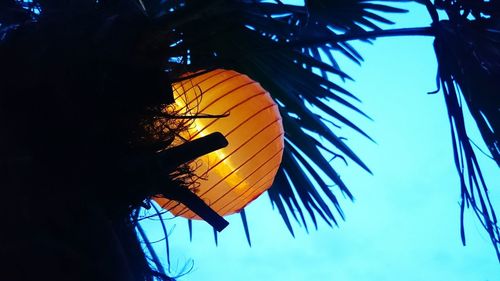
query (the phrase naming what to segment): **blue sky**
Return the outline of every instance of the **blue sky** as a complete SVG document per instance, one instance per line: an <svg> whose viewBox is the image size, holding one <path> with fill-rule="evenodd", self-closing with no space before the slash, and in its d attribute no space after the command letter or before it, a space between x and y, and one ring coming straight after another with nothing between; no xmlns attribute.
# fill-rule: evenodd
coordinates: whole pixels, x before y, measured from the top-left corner
<svg viewBox="0 0 500 281"><path fill-rule="evenodd" d="M268 196L264 194L246 209L251 232L252 248L247 245L239 216L229 216L230 226L219 235L219 246L215 246L212 229L203 222L194 222L193 242L189 241L187 222L181 218L167 220L171 242L172 276L181 273L183 267L193 265L193 270L178 280L357 280L428 280L493 281L500 280L500 266L486 233L471 212L467 212L466 221L467 247L462 246L459 233L459 181L454 167L449 126L442 94L430 95L425 94L435 89L436 62L432 47L432 38L418 37L380 38L372 45L357 42L353 43L364 56L366 62L360 67L340 57L341 67L357 81L344 85L364 102L359 106L375 120L370 121L347 111L342 111L363 128L376 140L376 144L345 128L337 133L348 138L347 142L372 170L375 175L370 175L352 163L347 167L339 161L333 164L356 197L354 203L346 199L341 201L347 220L332 228L321 222L318 230L311 229L309 234L296 226L296 239L290 235L278 213L272 210ZM494 162L479 154L493 204L500 210L500 171ZM397 27L427 26L430 20L423 7L416 5L400 4L401 7L411 8L411 14L390 17L398 22ZM152 239L161 238L161 228L158 222L149 221L145 225ZM470 119L471 139L484 146ZM154 244L159 254L164 258L164 243Z"/></svg>

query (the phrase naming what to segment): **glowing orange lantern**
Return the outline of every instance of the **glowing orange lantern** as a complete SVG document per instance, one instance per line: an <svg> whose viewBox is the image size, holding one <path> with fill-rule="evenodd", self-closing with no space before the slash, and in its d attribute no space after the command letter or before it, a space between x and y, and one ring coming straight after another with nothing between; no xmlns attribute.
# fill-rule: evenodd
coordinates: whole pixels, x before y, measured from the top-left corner
<svg viewBox="0 0 500 281"><path fill-rule="evenodd" d="M268 92L257 83L245 75L229 70L217 69L173 85L176 108L180 109L185 115L194 114L191 109L196 108L196 113L217 115L228 113L226 117L214 118L195 118L193 123L183 137L192 140L209 134L213 132L220 132L227 138L229 145L224 148L203 156L200 160L194 162L192 167L196 169L195 173L203 179L198 180L195 193L221 216L228 215L239 211L269 188L272 184L282 159L283 145L283 129L278 109ZM180 203L163 198L157 198L157 202L164 208L177 215L192 219L200 218Z"/></svg>

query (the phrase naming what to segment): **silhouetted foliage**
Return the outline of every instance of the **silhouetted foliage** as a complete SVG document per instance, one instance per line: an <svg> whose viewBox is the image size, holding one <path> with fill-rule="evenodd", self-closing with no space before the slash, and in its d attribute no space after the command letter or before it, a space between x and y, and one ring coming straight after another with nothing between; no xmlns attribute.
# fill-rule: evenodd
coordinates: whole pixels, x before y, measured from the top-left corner
<svg viewBox="0 0 500 281"><path fill-rule="evenodd" d="M334 103L368 117L356 106L357 97L327 77L352 79L338 66L336 52L359 64L363 57L346 41L359 39L371 41L380 36L424 35L435 37L435 49L439 64L438 77L448 107L457 169L461 178L462 210L470 206L485 227L498 254L500 238L497 222L471 141L468 137L462 113L463 101L467 104L495 161L500 165L500 84L500 25L498 1L460 0L418 1L426 5L433 20L432 26L412 29L382 30L378 24L391 24L382 14L406 12L386 4L394 1L340 0L307 0L302 7L278 1L222 0L211 1L109 0L5 0L0 3L0 183L2 187L2 210L7 219L1 239L3 257L9 257L5 267L10 280L152 280L156 278L169 280L156 257L144 254L136 232L139 210L152 196L161 195L186 202L220 230L226 223L185 187L191 175L185 164L196 157L225 145L225 138L215 135L200 142L189 142L172 149L172 142L183 128L173 126L161 134L149 131L144 124L156 118L166 118L160 109L173 101L171 83L180 80L184 73L225 68L245 73L268 90L279 105L285 130L285 147L282 165L268 194L293 235L293 228L289 214L307 229L307 216L317 227L317 215L330 225L345 217L331 187L336 186L347 198L354 198L329 161L331 157L354 162L370 173L369 167L327 125L346 126L369 138L364 131L332 107ZM437 9L445 11L449 19L438 19ZM242 212L246 233L249 240L246 218Z"/></svg>

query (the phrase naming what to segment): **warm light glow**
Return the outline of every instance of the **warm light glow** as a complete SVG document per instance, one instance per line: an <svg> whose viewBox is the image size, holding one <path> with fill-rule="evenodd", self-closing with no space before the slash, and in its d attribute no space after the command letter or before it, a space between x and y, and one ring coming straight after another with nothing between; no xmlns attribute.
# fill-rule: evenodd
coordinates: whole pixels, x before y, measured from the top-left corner
<svg viewBox="0 0 500 281"><path fill-rule="evenodd" d="M183 137L187 139L195 139L214 132L221 132L227 138L229 143L227 147L208 154L193 163L192 167L198 166L195 173L205 179L197 182L196 194L200 197L220 215L228 215L239 211L271 186L281 161L283 148L283 129L278 109L268 92L257 83L245 75L232 71L219 69L192 78L173 85L176 109L181 109L181 113L185 115L203 114L218 115L228 113L230 116L219 118L200 118L194 119L193 123ZM198 219L197 216L180 203L161 198L156 201L175 215L179 215L187 218Z"/></svg>

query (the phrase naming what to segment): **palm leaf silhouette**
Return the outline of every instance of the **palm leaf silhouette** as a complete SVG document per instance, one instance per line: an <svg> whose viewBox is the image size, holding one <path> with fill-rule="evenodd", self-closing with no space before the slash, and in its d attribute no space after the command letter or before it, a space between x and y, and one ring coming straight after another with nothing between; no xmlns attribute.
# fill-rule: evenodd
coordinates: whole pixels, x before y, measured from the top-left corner
<svg viewBox="0 0 500 281"><path fill-rule="evenodd" d="M471 207L487 231L494 246L499 260L500 231L495 213L488 194L488 189L485 183L474 149L475 144L468 136L463 115L463 108L467 105L491 154L494 161L500 166L500 111L499 78L500 72L500 22L487 8L491 7L493 3L488 3L480 10L476 7L469 7L464 4L463 9L460 13L448 7L447 10L450 20L435 22L436 34L434 45L438 61L438 75L445 97L451 127L455 161L461 184L461 206L462 228L461 235L465 245L465 236L463 222L463 218L465 207ZM476 18L467 20L467 13L473 14ZM488 19L481 15L488 15Z"/></svg>
<svg viewBox="0 0 500 281"><path fill-rule="evenodd" d="M330 42L301 47L300 43L334 35L338 32L365 32L365 26L372 30L379 30L375 22L391 23L376 12L405 12L400 9L367 1L307 1L305 6L288 5L281 2L247 1L218 1L207 3L202 1L176 2L165 8L173 10L172 15L164 14L158 20L159 24L175 24L177 43L174 48L185 52L178 53L179 59L171 68L179 73L222 66L247 74L267 89L279 104L285 130L286 150L281 170L269 193L272 201L278 208L289 230L293 233L287 212L299 211L302 223L306 225L301 205L305 208L316 226L316 215L320 216L329 224L337 221L329 206L330 202L342 217L342 212L329 182L334 182L347 197L353 198L345 184L321 152L324 147L319 138L334 145L338 151L332 153L350 159L368 171L368 167L361 160L343 141L325 125L335 120L370 138L365 132L328 105L332 101L366 116L354 103L358 99L341 86L328 80L326 75L333 75L343 79L351 79L339 67L332 54L333 50L339 51L358 64L363 58L347 43ZM321 115L312 111L311 106L324 111ZM318 139L305 131L317 133Z"/></svg>
<svg viewBox="0 0 500 281"><path fill-rule="evenodd" d="M9 133L2 140L2 153L18 161L16 172L61 169L67 177L78 174L77 193L91 185L98 196L84 197L94 206L105 205L106 216L95 216L97 226L119 235L106 237L120 245L131 243L124 257L138 263L132 270L137 279L151 280L156 276L167 279L157 258L153 258L156 269L151 269L140 250L135 231L139 209L143 200L157 194L169 195L173 198L189 196L180 179L165 176L165 170L170 171L192 156L201 153L200 146L189 146L187 155L155 153L160 145L167 146L171 138L161 143L148 143L129 149L130 140L140 135L132 125L137 119L154 116L152 107L173 102L170 83L180 80L183 74L222 68L234 69L251 77L269 91L279 106L285 129L285 147L282 165L268 194L293 236L294 232L291 218L308 229L307 220L311 220L316 228L319 217L331 226L344 217L331 183L346 197L353 198L346 185L332 166L324 151L339 159L353 162L370 172L360 157L329 128L330 124L348 127L369 138L365 132L331 105L338 105L369 118L357 107L357 97L329 78L350 79L337 62L337 52L358 64L364 59L347 41L354 39L370 41L380 36L435 35L435 48L439 66L438 74L446 100L451 124L456 165L461 178L462 212L470 205L488 232L498 254L500 236L497 222L471 141L464 126L461 97L466 102L495 161L500 164L499 141L499 116L500 32L498 1L440 0L433 4L427 0L418 1L427 6L434 22L431 27L383 31L378 25L392 23L384 17L384 13L400 13L405 11L391 6L391 1L341 0L310 0L301 5L292 5L281 1L221 0L210 1L112 0L37 0L29 1L7 0L0 3L1 112L2 129ZM54 198L63 200L67 188L48 173L43 178L47 186L55 185ZM34 180L21 183L26 193L40 194ZM448 20L439 21L436 9L443 9L448 15ZM18 197L23 193L14 189L6 191L7 197ZM18 205L4 199L7 210ZM249 243L246 215L241 213ZM112 217L113 226L108 226L102 219ZM74 147L86 148L74 157ZM19 161L24 154L29 154L26 162ZM152 165L160 160L165 166ZM29 202L38 202L34 195Z"/></svg>

